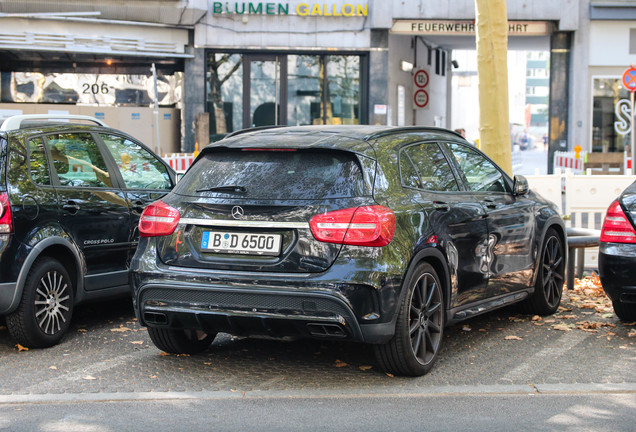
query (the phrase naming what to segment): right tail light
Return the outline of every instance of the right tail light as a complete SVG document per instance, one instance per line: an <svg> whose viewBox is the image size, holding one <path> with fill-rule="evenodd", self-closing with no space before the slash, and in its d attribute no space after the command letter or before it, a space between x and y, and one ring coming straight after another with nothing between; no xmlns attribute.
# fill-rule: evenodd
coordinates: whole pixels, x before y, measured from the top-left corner
<svg viewBox="0 0 636 432"><path fill-rule="evenodd" d="M396 225L394 212L388 208L381 206L363 206L332 211L313 216L310 221L310 227L313 234L316 239L323 242L351 245L380 247L389 244L394 236Z"/></svg>
<svg viewBox="0 0 636 432"><path fill-rule="evenodd" d="M624 212L618 200L611 203L607 211L602 227L600 239L601 242L628 243L636 244L636 232Z"/></svg>

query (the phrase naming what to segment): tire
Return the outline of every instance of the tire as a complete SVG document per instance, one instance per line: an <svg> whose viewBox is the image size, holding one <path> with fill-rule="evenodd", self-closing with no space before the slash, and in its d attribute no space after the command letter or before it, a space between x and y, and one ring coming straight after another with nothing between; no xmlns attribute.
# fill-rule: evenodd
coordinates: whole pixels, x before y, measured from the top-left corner
<svg viewBox="0 0 636 432"><path fill-rule="evenodd" d="M31 348L45 348L58 344L70 326L74 303L74 291L72 282L66 269L60 262L52 258L46 257L36 260L26 279L20 303L17 309L6 317L7 327L12 337L18 344Z"/></svg>
<svg viewBox="0 0 636 432"><path fill-rule="evenodd" d="M523 303L525 313L545 316L550 315L556 312L559 306L562 296L565 277L565 261L564 246L561 239L555 230L551 228L547 231L542 247L534 294Z"/></svg>
<svg viewBox="0 0 636 432"><path fill-rule="evenodd" d="M167 329L163 328L149 327L148 332L151 339L157 348L165 352L173 354L196 354L204 351L210 346L216 336L216 333L208 334L199 330L189 329Z"/></svg>
<svg viewBox="0 0 636 432"><path fill-rule="evenodd" d="M615 312L619 319L625 322L636 322L636 303L623 303L619 301L613 301L613 307Z"/></svg>
<svg viewBox="0 0 636 432"><path fill-rule="evenodd" d="M399 311L396 324L395 334L391 340L384 344L374 346L376 357L380 365L386 372L398 375L409 376L420 376L426 374L433 366L442 343L445 318L444 298L441 283L433 267L427 263L419 263L406 285L407 291Z"/></svg>

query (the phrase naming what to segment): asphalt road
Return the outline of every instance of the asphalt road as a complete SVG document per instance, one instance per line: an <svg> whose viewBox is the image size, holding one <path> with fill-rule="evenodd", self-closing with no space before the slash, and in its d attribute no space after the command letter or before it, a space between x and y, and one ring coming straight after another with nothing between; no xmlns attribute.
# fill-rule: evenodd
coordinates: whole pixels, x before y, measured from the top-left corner
<svg viewBox="0 0 636 432"><path fill-rule="evenodd" d="M566 300L558 315L540 320L506 308L448 328L439 360L430 374L416 379L389 376L377 368L372 350L366 345L306 340L291 342L236 338L221 334L208 351L196 356L164 355L152 345L146 331L136 323L129 300L78 307L69 334L59 346L44 350L19 351L4 328L0 326L0 430L36 430L49 431L170 430L172 422L185 425L181 430L237 430L240 424L245 430L413 430L421 419L435 420L433 430L491 429L509 431L511 418L522 429L549 430L636 430L636 326L621 323L613 314L580 307Z"/></svg>

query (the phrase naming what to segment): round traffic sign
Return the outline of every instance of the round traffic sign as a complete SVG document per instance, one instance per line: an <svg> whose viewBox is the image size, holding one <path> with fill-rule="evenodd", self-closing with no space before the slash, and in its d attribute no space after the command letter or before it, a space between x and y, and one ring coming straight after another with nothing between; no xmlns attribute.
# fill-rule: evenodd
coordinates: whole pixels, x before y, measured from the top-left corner
<svg viewBox="0 0 636 432"><path fill-rule="evenodd" d="M428 94L425 90L421 89L420 89L415 92L414 97L414 101L415 105L419 108L425 108L428 104L429 98Z"/></svg>
<svg viewBox="0 0 636 432"><path fill-rule="evenodd" d="M632 64L624 73L622 79L623 84L626 88L632 92L636 91L636 67Z"/></svg>
<svg viewBox="0 0 636 432"><path fill-rule="evenodd" d="M427 85L429 81L429 76L427 71L423 69L420 69L415 72L414 77L414 81L416 86L420 88L425 88Z"/></svg>

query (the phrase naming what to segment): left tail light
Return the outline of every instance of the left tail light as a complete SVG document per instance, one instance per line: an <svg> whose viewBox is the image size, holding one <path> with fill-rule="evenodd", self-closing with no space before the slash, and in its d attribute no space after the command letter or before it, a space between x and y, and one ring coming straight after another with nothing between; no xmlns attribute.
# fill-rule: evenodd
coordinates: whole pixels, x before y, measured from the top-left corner
<svg viewBox="0 0 636 432"><path fill-rule="evenodd" d="M180 217L179 211L161 201L156 201L145 208L140 216L139 225L139 232L141 237L150 237L171 235L174 231L179 223Z"/></svg>
<svg viewBox="0 0 636 432"><path fill-rule="evenodd" d="M0 234L12 233L13 231L12 214L8 197L8 193L0 193Z"/></svg>
<svg viewBox="0 0 636 432"><path fill-rule="evenodd" d="M381 247L390 243L394 235L396 225L394 212L388 208L381 206L366 206L337 210L313 216L310 221L310 227L313 234L316 239L323 242L344 244L348 245Z"/></svg>

